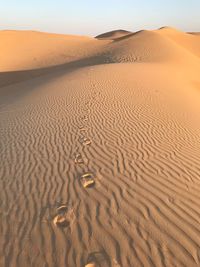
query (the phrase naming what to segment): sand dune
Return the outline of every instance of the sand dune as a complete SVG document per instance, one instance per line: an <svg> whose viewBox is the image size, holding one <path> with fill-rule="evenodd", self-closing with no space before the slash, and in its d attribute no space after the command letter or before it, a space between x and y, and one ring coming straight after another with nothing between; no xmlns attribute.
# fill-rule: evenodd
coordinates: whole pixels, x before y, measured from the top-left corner
<svg viewBox="0 0 200 267"><path fill-rule="evenodd" d="M200 40L198 35L187 34L174 29L166 28L154 31L143 31L107 40L100 40L93 38L45 34L47 33L6 31L0 33L1 38L0 51L2 57L0 79L0 234L0 266L11 267L103 266L121 267L154 266L159 267L184 266L200 266L200 103L199 48ZM32 59L37 56L37 63Z"/></svg>
<svg viewBox="0 0 200 267"><path fill-rule="evenodd" d="M198 58L200 50L198 37L192 36L193 38L191 40L189 34L182 34L182 39L178 38L174 41L175 38L168 34L164 34L160 31L148 31L144 30L116 39L113 43L109 44L109 55L117 62L156 62L173 61L176 63L181 63L197 59L196 55ZM188 37L187 42L183 43L181 42L185 35Z"/></svg>
<svg viewBox="0 0 200 267"><path fill-rule="evenodd" d="M98 47L101 44L95 39L90 37L78 36L65 35L53 34L30 31L0 31L0 59L1 57L0 66L0 71L20 70L29 69L42 68L62 64L83 58L91 55L94 48Z"/></svg>
<svg viewBox="0 0 200 267"><path fill-rule="evenodd" d="M200 56L200 43L199 39L200 37L197 35L184 33L180 31L176 30L172 28L164 27L159 30L159 34L160 33L166 37L167 37L174 41L179 45L188 50L194 54L198 56ZM197 39L198 37L198 41Z"/></svg>
<svg viewBox="0 0 200 267"><path fill-rule="evenodd" d="M121 37L131 34L131 32L130 31L122 30L114 30L116 31L112 31L102 34L101 34L95 37L95 38L100 39L105 39L114 40Z"/></svg>

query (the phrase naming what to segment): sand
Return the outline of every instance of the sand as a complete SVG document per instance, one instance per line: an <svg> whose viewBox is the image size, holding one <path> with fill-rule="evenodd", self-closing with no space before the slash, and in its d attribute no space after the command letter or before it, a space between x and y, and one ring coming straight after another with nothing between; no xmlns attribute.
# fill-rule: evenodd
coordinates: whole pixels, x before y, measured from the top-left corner
<svg viewBox="0 0 200 267"><path fill-rule="evenodd" d="M104 40L96 38L59 35L35 32L5 31L0 32L0 205L0 266L5 267L82 267L86 266L143 267L200 266L200 75L200 34L184 33L172 28L163 28L155 31L142 31Z"/></svg>
<svg viewBox="0 0 200 267"><path fill-rule="evenodd" d="M105 39L108 40L114 40L127 35L131 34L132 32L124 30L116 30L108 32L107 32L99 35L94 38L103 40Z"/></svg>

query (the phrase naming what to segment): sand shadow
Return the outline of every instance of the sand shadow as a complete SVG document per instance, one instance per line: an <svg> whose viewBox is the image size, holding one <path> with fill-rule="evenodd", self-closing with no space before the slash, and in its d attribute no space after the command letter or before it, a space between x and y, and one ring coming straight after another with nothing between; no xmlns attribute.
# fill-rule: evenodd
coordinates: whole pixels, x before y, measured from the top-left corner
<svg viewBox="0 0 200 267"><path fill-rule="evenodd" d="M108 52L104 52L106 53L102 53L88 57L73 61L58 65L42 68L32 69L28 70L10 71L0 72L0 88L13 84L17 83L45 75L53 74L57 74L58 76L59 72L61 72L60 74L73 72L74 70L85 67L98 65L112 63L111 61L111 57L110 57Z"/></svg>
<svg viewBox="0 0 200 267"><path fill-rule="evenodd" d="M95 251L89 254L85 265L86 266L88 265L86 264L95 263L95 267L111 266L110 258L109 257L105 252L105 251L101 250L103 251Z"/></svg>
<svg viewBox="0 0 200 267"><path fill-rule="evenodd" d="M66 74L71 73L85 67L87 67L104 64L114 63L109 55L109 52L102 52L102 53L70 62L58 65L42 68L27 70L12 71L0 72L0 104L2 103L4 104L11 101L12 102L22 96L29 94L30 90L34 90L40 86ZM31 84L26 84L26 86L21 86L21 82L27 81L31 80ZM20 84L20 86L15 87L14 84ZM35 79L42 77L44 78L42 80ZM34 78L35 82L32 82Z"/></svg>
<svg viewBox="0 0 200 267"><path fill-rule="evenodd" d="M84 188L93 188L95 185L95 177L93 173L88 172L86 173L82 175L81 174L80 181L81 183Z"/></svg>

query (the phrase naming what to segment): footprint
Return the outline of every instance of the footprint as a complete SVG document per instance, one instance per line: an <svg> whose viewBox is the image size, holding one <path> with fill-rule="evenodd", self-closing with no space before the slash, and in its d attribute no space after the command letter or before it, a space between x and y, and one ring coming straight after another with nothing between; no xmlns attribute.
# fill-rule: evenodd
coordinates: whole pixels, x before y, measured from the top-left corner
<svg viewBox="0 0 200 267"><path fill-rule="evenodd" d="M94 175L91 173L85 173L87 174L83 174L81 177L81 179L80 179L82 184L84 188L90 188L94 186L95 184Z"/></svg>
<svg viewBox="0 0 200 267"><path fill-rule="evenodd" d="M82 116L82 121L87 121L88 119L85 115L83 118Z"/></svg>
<svg viewBox="0 0 200 267"><path fill-rule="evenodd" d="M73 209L68 210L68 207L66 205L62 205L55 210L57 210L57 214L54 218L53 221L54 225L59 227L64 228L69 227L70 225L73 221L74 216L74 212Z"/></svg>
<svg viewBox="0 0 200 267"><path fill-rule="evenodd" d="M56 216L55 217L53 221L56 226L63 227L68 227L70 224L70 222L67 218L65 214L60 214Z"/></svg>
<svg viewBox="0 0 200 267"><path fill-rule="evenodd" d="M57 212L60 213L67 212L68 207L65 205L61 205L61 206L57 208Z"/></svg>
<svg viewBox="0 0 200 267"><path fill-rule="evenodd" d="M82 157L81 154L77 154L75 157L75 164L83 164L84 162Z"/></svg>
<svg viewBox="0 0 200 267"><path fill-rule="evenodd" d="M86 146L86 145L90 145L92 143L90 139L89 138L85 138L84 137L83 142L82 144Z"/></svg>
<svg viewBox="0 0 200 267"><path fill-rule="evenodd" d="M95 267L106 266L110 266L110 264L108 264L110 261L109 257L105 252L101 251L95 251L91 253L88 256L85 267Z"/></svg>
<svg viewBox="0 0 200 267"><path fill-rule="evenodd" d="M168 199L169 203L174 204L175 202L175 198L173 197L168 197Z"/></svg>
<svg viewBox="0 0 200 267"><path fill-rule="evenodd" d="M84 128L84 126L80 125L82 126L78 126L78 127L80 130Z"/></svg>

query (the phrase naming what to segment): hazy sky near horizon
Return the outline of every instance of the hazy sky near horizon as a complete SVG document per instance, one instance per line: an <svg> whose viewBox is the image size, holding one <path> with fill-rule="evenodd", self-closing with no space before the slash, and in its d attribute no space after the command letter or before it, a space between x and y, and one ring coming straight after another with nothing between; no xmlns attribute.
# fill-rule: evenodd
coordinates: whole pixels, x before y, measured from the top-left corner
<svg viewBox="0 0 200 267"><path fill-rule="evenodd" d="M94 35L116 29L124 29L134 31L142 29L153 29L168 25L186 31L200 31L200 0L95 0L9 0L0 0L0 29L26 29L71 34Z"/></svg>

